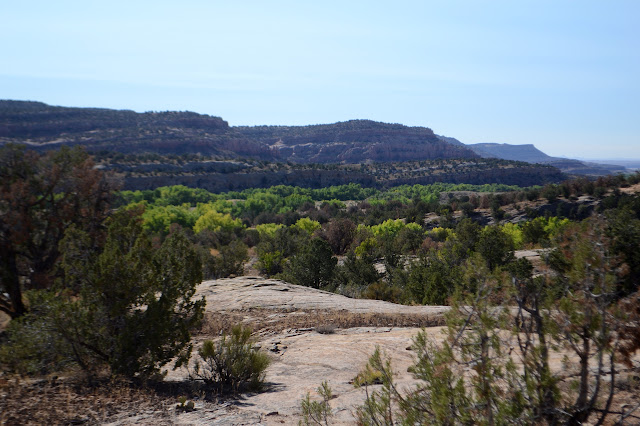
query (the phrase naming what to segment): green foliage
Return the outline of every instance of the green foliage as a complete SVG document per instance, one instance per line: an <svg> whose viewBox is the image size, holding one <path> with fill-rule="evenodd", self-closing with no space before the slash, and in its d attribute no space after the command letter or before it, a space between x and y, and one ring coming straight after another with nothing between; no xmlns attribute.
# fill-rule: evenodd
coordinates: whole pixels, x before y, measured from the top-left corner
<svg viewBox="0 0 640 426"><path fill-rule="evenodd" d="M317 388L317 393L322 398L321 401L312 401L309 392L307 392L306 396L300 401L302 418L299 422L299 425L322 425L329 426L329 420L333 415L329 402L333 397L332 391L327 381L323 381L320 387Z"/></svg>
<svg viewBox="0 0 640 426"><path fill-rule="evenodd" d="M628 270L627 274L622 278L620 292L625 295L630 294L640 289L640 246L640 220L629 207L607 213L607 236L612 239L612 247L613 254L623 260Z"/></svg>
<svg viewBox="0 0 640 426"><path fill-rule="evenodd" d="M440 348L429 341L424 330L414 338L413 348L416 352L416 361L410 370L421 384L403 394L396 386L390 359L381 355L377 348L356 382L368 382L367 377L377 377L382 383L381 391L367 392L366 402L356 410L360 424L394 424L398 422L405 424L506 424L513 418L518 418L522 410L519 398L505 398L504 385L509 383L515 371L510 364L503 364L503 342L499 332L508 321L507 311L491 308L495 281L481 261L476 260L470 263L465 272L466 280L473 280L478 290L454 304L448 318L448 339ZM466 365L472 366L468 373L463 373Z"/></svg>
<svg viewBox="0 0 640 426"><path fill-rule="evenodd" d="M294 212L306 206L313 205L313 201L322 201L320 214L334 216L347 209L343 201L369 199L372 205L378 206L381 210L372 211L372 215L383 214L376 223L380 223L388 219L394 220L406 216L408 222L421 223L423 214L437 206L440 192L464 190L473 191L512 191L518 188L504 185L476 185L435 183L430 185L399 186L383 192L372 188L362 188L358 183L317 189L313 189L280 185L265 189L257 188L248 189L240 192L230 192L219 194L213 194L201 189L195 189L182 186L162 187L152 191L124 191L119 194L121 204L130 204L146 201L151 208L174 206L198 206L193 213L197 219L210 210L251 221L275 220L276 216ZM150 227L154 229L161 227L159 223ZM402 214L400 209L407 209Z"/></svg>
<svg viewBox="0 0 640 426"><path fill-rule="evenodd" d="M207 203L215 200L216 196L205 190L200 188L189 188L182 185L175 185L173 186L162 187L154 189L151 198L154 201L153 204L160 205L170 205L177 206L187 204L194 206L199 203Z"/></svg>
<svg viewBox="0 0 640 426"><path fill-rule="evenodd" d="M234 240L228 245L222 246L217 255L211 255L210 250L201 248L201 256L203 260L203 271L205 279L210 279L225 278L234 275L238 276L243 274L243 268L245 263L248 259L248 248L242 241Z"/></svg>
<svg viewBox="0 0 640 426"><path fill-rule="evenodd" d="M258 250L258 266L259 270L267 276L272 276L279 273L283 271L283 261L284 259L280 251L262 251Z"/></svg>
<svg viewBox="0 0 640 426"><path fill-rule="evenodd" d="M480 226L475 222L468 218L464 218L456 226L454 234L454 238L457 243L460 244L460 251L466 255L465 258L472 251L474 251L481 232Z"/></svg>
<svg viewBox="0 0 640 426"><path fill-rule="evenodd" d="M473 204L469 202L464 202L460 205L460 209L465 217L470 217L475 212L475 208Z"/></svg>
<svg viewBox="0 0 640 426"><path fill-rule="evenodd" d="M347 253L342 266L336 268L337 281L344 289L348 288L357 289L358 293L362 288L374 283L380 279L380 275L375 268L371 258L366 256L362 257L357 256L354 252L351 251Z"/></svg>
<svg viewBox="0 0 640 426"><path fill-rule="evenodd" d="M275 237L276 231L285 226L281 224L269 223L264 224L256 225L256 230L259 232L261 240L262 239Z"/></svg>
<svg viewBox="0 0 640 426"><path fill-rule="evenodd" d="M396 424L394 420L395 417L392 402L397 393L394 382L394 374L391 365L391 360L386 356L381 354L379 347L376 347L375 351L370 357L367 364L358 374L354 380L354 386L359 387L364 387L366 395L365 403L361 406L357 408L356 413L358 424L363 425L392 425ZM379 390L370 391L369 386L380 381L383 387Z"/></svg>
<svg viewBox="0 0 640 426"><path fill-rule="evenodd" d="M321 228L320 223L307 217L303 217L298 220L293 226L300 229L304 231L308 234L311 235L317 230Z"/></svg>
<svg viewBox="0 0 640 426"><path fill-rule="evenodd" d="M539 217L525 223L522 227L522 235L524 243L533 244L539 244L545 241L548 241L549 236L545 228L546 219L542 217Z"/></svg>
<svg viewBox="0 0 640 426"><path fill-rule="evenodd" d="M508 235L512 242L512 247L517 250L522 248L524 243L524 239L522 229L518 225L510 223L506 223L501 226L502 231L507 235Z"/></svg>
<svg viewBox="0 0 640 426"><path fill-rule="evenodd" d="M319 288L325 287L331 283L337 262L329 245L326 241L318 238L313 238L304 248L290 258L284 272L284 278L295 284Z"/></svg>
<svg viewBox="0 0 640 426"><path fill-rule="evenodd" d="M187 398L183 396L181 396L178 401L180 402L176 405L176 410L179 411L186 412L190 412L195 410L195 403L191 400L187 400Z"/></svg>
<svg viewBox="0 0 640 426"><path fill-rule="evenodd" d="M550 238L554 238L563 232L564 228L570 223L569 219L565 218L561 218L556 216L552 216L546 219L546 223L544 227L545 231Z"/></svg>
<svg viewBox="0 0 640 426"><path fill-rule="evenodd" d="M219 341L206 340L198 351L199 358L195 362L189 377L196 380L201 380L208 385L217 385L222 388L230 388L236 391L245 386L252 390L260 390L264 384L265 372L270 363L269 357L264 353L258 350L251 339L251 329L240 325L235 325L232 329L230 335L223 335Z"/></svg>
<svg viewBox="0 0 640 426"><path fill-rule="evenodd" d="M102 223L110 211L109 200L115 182L96 168L87 154L81 148L71 149L65 147L57 151L51 151L41 155L18 146L10 144L0 147L0 310L15 319L27 312L22 296L23 290L49 288L53 285L55 268L60 255L58 244L71 224L89 233L97 245L104 236Z"/></svg>
<svg viewBox="0 0 640 426"><path fill-rule="evenodd" d="M356 247L354 251L355 255L361 258L372 260L375 258L375 255L379 245L377 240L373 237L369 237L363 241Z"/></svg>
<svg viewBox="0 0 640 426"><path fill-rule="evenodd" d="M416 253L424 240L424 231L421 226L415 223L409 223L397 234L395 243L402 253Z"/></svg>
<svg viewBox="0 0 640 426"><path fill-rule="evenodd" d="M193 227L195 233L199 233L206 229L214 232L221 231L233 232L244 227L240 219L234 219L228 214L223 214L213 210L209 210L197 219Z"/></svg>
<svg viewBox="0 0 640 426"><path fill-rule="evenodd" d="M366 401L357 411L360 424L428 424L443 425L466 424L604 424L612 414L612 399L622 356L618 351L623 344L635 351L640 347L636 323L634 332L628 328L629 315L637 315L638 309L626 310L638 301L633 297L620 304L616 301L621 269L619 261L611 253L612 242L606 238L603 221L594 219L566 228L555 254L555 283L543 277L532 278L532 266L524 258L512 263L510 275L497 268L491 270L485 260L476 254L465 262L461 289L453 299L452 308L447 315L447 337L443 343L435 344L424 330L414 338L415 362L410 371L420 383L413 388L401 391L395 384L390 361L376 350L356 382L369 385L373 379L381 381L382 389L368 394ZM550 360L562 354L568 361L559 372L550 367Z"/></svg>
<svg viewBox="0 0 640 426"><path fill-rule="evenodd" d="M379 225L373 226L370 229L374 236L381 239L391 239L395 237L405 226L404 222L399 219L394 220L388 219ZM417 224L411 224L415 226Z"/></svg>
<svg viewBox="0 0 640 426"><path fill-rule="evenodd" d="M165 235L169 233L170 226L173 224L178 224L185 228L189 229L193 228L198 218L196 213L190 209L188 205L177 206L171 205L165 206L157 206L147 207L142 215L143 221L143 228L149 232L158 233Z"/></svg>
<svg viewBox="0 0 640 426"><path fill-rule="evenodd" d="M55 325L51 323L50 308L56 305L59 296L53 292L38 290L30 290L24 295L28 305L32 307L28 313L10 322L6 332L6 337L0 347L0 365L4 371L18 373L24 375L44 375L55 371L59 371L74 365L72 349L66 341L57 334Z"/></svg>
<svg viewBox="0 0 640 426"><path fill-rule="evenodd" d="M487 226L481 233L476 246L476 250L485 260L492 271L497 267L505 265L513 259L514 244L512 238L499 227L495 226Z"/></svg>
<svg viewBox="0 0 640 426"><path fill-rule="evenodd" d="M450 229L441 227L436 227L427 232L427 235L435 241L444 241L452 235L452 233Z"/></svg>
<svg viewBox="0 0 640 426"><path fill-rule="evenodd" d="M406 289L412 300L418 303L428 305L444 305L448 304L448 300L460 283L461 273L457 265L452 263L453 257L448 255L448 251L439 254L432 250L427 256L423 256L418 260L410 264L407 282Z"/></svg>
<svg viewBox="0 0 640 426"><path fill-rule="evenodd" d="M190 243L182 232L170 234L159 248L154 248L142 229L139 211L125 210L110 217L107 237L102 250L93 250L88 234L74 227L69 229L61 243L63 279L60 290L42 294L34 298L34 314L15 324L17 329L12 335L17 338L9 342L9 347L20 346L37 326L44 339L53 342L61 349L60 354L89 373L93 373L103 366L108 367L111 373L131 377L139 376L148 377L159 372L161 367L173 360L179 365L189 357L191 349L189 330L201 321L205 300L192 300L196 284L201 281L201 268L199 260ZM35 358L52 348L43 347L41 351L36 351ZM45 355L46 362L52 355Z"/></svg>
<svg viewBox="0 0 640 426"><path fill-rule="evenodd" d="M558 185L551 184L547 184L542 188L541 195L542 197L547 199L550 203L556 201L557 197L559 197L561 193L561 190Z"/></svg>

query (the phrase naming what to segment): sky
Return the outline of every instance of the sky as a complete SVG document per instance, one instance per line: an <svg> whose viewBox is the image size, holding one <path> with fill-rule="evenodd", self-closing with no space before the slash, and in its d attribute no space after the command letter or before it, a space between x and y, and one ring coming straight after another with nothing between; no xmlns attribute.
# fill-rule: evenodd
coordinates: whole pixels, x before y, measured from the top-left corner
<svg viewBox="0 0 640 426"><path fill-rule="evenodd" d="M640 0L546 0L332 1L238 1L154 0L64 1L0 0L0 99L33 100L53 105L126 109L145 111L187 110L221 117L233 125L303 125L362 119L429 127L437 134L454 137L465 143L489 142L534 145L549 155L576 158L640 158Z"/></svg>

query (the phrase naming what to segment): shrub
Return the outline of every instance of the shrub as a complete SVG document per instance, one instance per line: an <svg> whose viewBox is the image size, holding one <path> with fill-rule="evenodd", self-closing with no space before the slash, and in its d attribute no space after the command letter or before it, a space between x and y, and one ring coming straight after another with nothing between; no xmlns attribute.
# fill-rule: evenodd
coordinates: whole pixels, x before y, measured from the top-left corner
<svg viewBox="0 0 640 426"><path fill-rule="evenodd" d="M445 341L437 345L424 330L414 338L415 362L409 370L420 383L411 389L399 391L389 359L376 350L354 382L368 386L374 377L382 382L382 387L372 393L367 389L365 404L357 409L359 424L609 424L620 414L620 423L636 409L620 412L615 409L614 395L620 368L639 347L637 296L616 301L616 288L620 277L620 264L610 253L602 222L591 220L567 229L556 255L561 261L551 265L558 274L553 277L531 277L532 266L520 263L511 277L498 268L492 272L482 259L473 256L465 266L463 284L472 291L461 291L454 295L452 308L447 314L447 328ZM562 354L565 360L561 369L552 368L551 359Z"/></svg>
<svg viewBox="0 0 640 426"><path fill-rule="evenodd" d="M199 358L194 364L193 371L190 372L190 377L195 380L201 380L208 385L217 385L222 388L227 387L236 390L245 385L250 389L255 390L259 389L264 385L265 371L270 363L269 357L254 346L251 340L251 329L240 325L235 325L232 329L230 335L225 335L216 343L211 340L206 340L198 351Z"/></svg>
<svg viewBox="0 0 640 426"><path fill-rule="evenodd" d="M317 230L321 228L320 223L311 219L304 217L297 220L293 226L302 230L306 232L310 236Z"/></svg>
<svg viewBox="0 0 640 426"><path fill-rule="evenodd" d="M512 238L500 228L496 226L488 226L481 232L476 246L476 250L486 261L488 266L492 270L499 266L505 265L513 259L514 244Z"/></svg>
<svg viewBox="0 0 640 426"><path fill-rule="evenodd" d="M221 278L228 277L231 275L242 275L243 271L243 267L248 258L247 246L243 242L237 241L232 241L230 244L221 248L219 255L214 257L214 265L213 276L216 278Z"/></svg>
<svg viewBox="0 0 640 426"><path fill-rule="evenodd" d="M189 241L181 231L171 234L159 248L154 248L149 238L142 231L140 209L117 212L110 219L106 241L101 251L92 250L92 241L89 235L72 226L59 246L64 258L60 261L63 278L56 289L34 293L30 296L33 311L21 321L12 323L11 339L3 351L5 355L18 354L25 345L31 345L29 364L27 370L57 369L64 364L76 364L91 375L103 367L107 367L110 373L130 377L149 377L159 372L161 367L175 359L177 366L187 360L191 352L190 329L199 323L203 315L205 300L192 300L196 284L201 281L201 264ZM34 349L29 339L35 334L43 345Z"/></svg>
<svg viewBox="0 0 640 426"><path fill-rule="evenodd" d="M348 219L337 219L330 222L326 228L325 235L327 240L335 254L344 254L351 244L355 236L356 226L352 220Z"/></svg>
<svg viewBox="0 0 640 426"><path fill-rule="evenodd" d="M333 255L331 248L327 242L318 238L314 238L298 253L291 257L289 262L286 267L284 274L285 278L295 284L313 287L314 288L320 288L330 284L334 274L337 260Z"/></svg>
<svg viewBox="0 0 640 426"><path fill-rule="evenodd" d="M282 272L282 265L283 259L281 251L264 251L258 250L258 267L261 273L271 276L276 274Z"/></svg>
<svg viewBox="0 0 640 426"><path fill-rule="evenodd" d="M301 425L328 425L329 418L333 415L331 409L329 402L333 397L332 391L327 382L325 380L317 389L317 393L321 396L322 400L320 401L311 401L309 391L301 402L302 418L299 423Z"/></svg>
<svg viewBox="0 0 640 426"><path fill-rule="evenodd" d="M223 231L233 232L237 229L242 229L243 225L241 219L234 219L228 214L223 214L213 210L209 210L198 218L193 227L195 234L199 233L206 229L214 232Z"/></svg>

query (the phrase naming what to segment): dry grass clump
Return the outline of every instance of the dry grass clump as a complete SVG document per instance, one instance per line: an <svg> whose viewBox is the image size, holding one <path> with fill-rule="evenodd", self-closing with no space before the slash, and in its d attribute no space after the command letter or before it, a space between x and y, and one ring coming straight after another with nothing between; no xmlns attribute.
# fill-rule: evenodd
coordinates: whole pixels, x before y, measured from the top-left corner
<svg viewBox="0 0 640 426"><path fill-rule="evenodd" d="M326 325L321 325L316 327L315 330L317 333L324 334L334 334L336 330L334 326L330 324L324 324Z"/></svg>
<svg viewBox="0 0 640 426"><path fill-rule="evenodd" d="M139 413L144 411L165 412L167 419L166 423L162 422L154 424L171 424L170 418L176 397L161 396L149 387L136 386L123 382L106 381L89 386L83 381L42 380L32 381L21 380L14 378L0 378L0 424L5 425L83 424L95 424L103 422L119 413Z"/></svg>
<svg viewBox="0 0 640 426"><path fill-rule="evenodd" d="M345 329L359 327L431 327L444 325L444 318L440 315L398 314L370 313L356 313L344 310L296 310L255 308L243 311L207 312L200 330L197 334L205 336L214 336L229 332L232 325L242 323L251 327L253 331L264 334L269 333L278 333L292 329L316 329L320 327L329 327L333 329Z"/></svg>

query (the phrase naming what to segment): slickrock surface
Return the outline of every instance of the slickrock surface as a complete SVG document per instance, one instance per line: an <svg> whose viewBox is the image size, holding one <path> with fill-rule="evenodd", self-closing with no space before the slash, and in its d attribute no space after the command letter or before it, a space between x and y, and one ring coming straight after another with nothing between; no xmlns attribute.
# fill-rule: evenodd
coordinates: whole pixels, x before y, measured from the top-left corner
<svg viewBox="0 0 640 426"><path fill-rule="evenodd" d="M432 315L442 315L449 307L427 306L411 306L399 305L383 301L363 299L353 299L336 294L307 287L290 284L280 280L262 278L255 276L246 276L237 278L223 279L203 282L198 288L196 297L204 296L207 301L207 310L244 310L252 308L283 309L344 310L355 313L419 314Z"/></svg>
<svg viewBox="0 0 640 426"><path fill-rule="evenodd" d="M316 389L325 379L329 383L335 396L330 402L334 413L332 424L354 424L354 409L363 402L365 397L365 389L355 389L350 382L364 365L377 346L391 357L401 388L413 382L407 368L412 362L412 352L408 349L419 328L389 327L356 327L343 329L337 328L330 334L321 334L312 327L300 328L288 328L282 331L264 330L258 334L258 344L270 355L272 362L266 374L267 388L263 393L242 394L237 398L218 404L196 400L196 411L178 414L171 406L163 413L139 413L133 417L113 419L113 425L136 424L253 425L296 425L300 418L300 400L310 391L312 399L317 396ZM202 282L195 296L207 298L207 313L240 314L249 319L270 309L277 313L267 317L285 321L303 312L316 311L347 312L359 315L382 314L388 316L425 316L432 320L441 317L447 307L406 306L372 300L358 300L306 287L289 284L282 281L257 277L240 277ZM181 380L187 375L185 370L169 372L168 380ZM441 339L441 327L431 327L427 331L437 339ZM199 340L217 336L199 336Z"/></svg>

